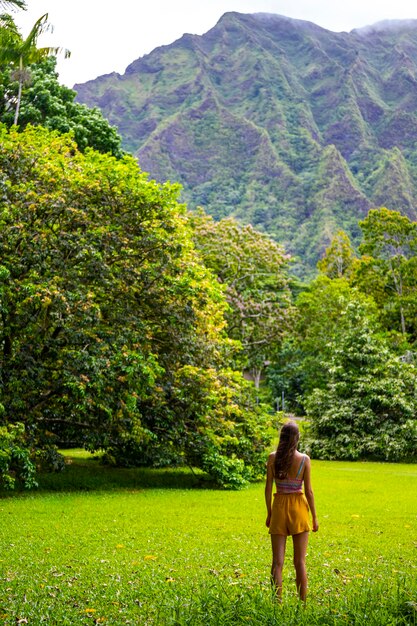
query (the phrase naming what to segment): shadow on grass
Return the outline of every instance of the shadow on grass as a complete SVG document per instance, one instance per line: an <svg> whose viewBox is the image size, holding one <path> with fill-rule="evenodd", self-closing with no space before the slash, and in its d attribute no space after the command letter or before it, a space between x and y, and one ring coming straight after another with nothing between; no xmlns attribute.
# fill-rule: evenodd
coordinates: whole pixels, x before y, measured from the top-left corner
<svg viewBox="0 0 417 626"><path fill-rule="evenodd" d="M84 451L74 450L76 451L61 451L65 458L66 464L64 471L58 472L40 473L37 478L39 485L37 492L91 491L107 491L125 489L129 490L136 489L156 488L165 489L212 489L216 488L208 475L199 470L192 471L191 469L183 467L175 468L120 468L108 466L101 463L100 459Z"/></svg>
<svg viewBox="0 0 417 626"><path fill-rule="evenodd" d="M197 469L193 471L189 468L184 467L170 468L118 468L102 464L99 458L83 450L60 450L65 459L65 469L60 472L42 472L37 475L38 488L29 491L22 488L17 488L12 491L0 489L0 498L12 497L18 495L30 495L38 493L64 492L109 491L155 489L219 489L213 482L207 474Z"/></svg>

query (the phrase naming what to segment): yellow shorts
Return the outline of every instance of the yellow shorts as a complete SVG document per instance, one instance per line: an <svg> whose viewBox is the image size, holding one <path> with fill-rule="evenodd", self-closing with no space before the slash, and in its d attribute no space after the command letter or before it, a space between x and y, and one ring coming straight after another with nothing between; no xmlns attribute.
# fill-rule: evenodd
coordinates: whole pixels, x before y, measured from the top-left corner
<svg viewBox="0 0 417 626"><path fill-rule="evenodd" d="M269 529L269 533L287 536L294 535L311 530L309 515L309 507L304 493L296 493L294 494L274 494L270 524Z"/></svg>

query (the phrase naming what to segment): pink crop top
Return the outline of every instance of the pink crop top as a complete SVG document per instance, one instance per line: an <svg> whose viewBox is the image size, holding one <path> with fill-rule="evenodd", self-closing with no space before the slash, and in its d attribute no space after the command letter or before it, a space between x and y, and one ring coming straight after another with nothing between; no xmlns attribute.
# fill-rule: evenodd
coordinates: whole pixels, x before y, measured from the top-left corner
<svg viewBox="0 0 417 626"><path fill-rule="evenodd" d="M296 477L295 478L275 479L278 494L287 494L302 493L303 477L299 478L300 474L302 477L302 471L304 466L305 460L305 455L303 455Z"/></svg>

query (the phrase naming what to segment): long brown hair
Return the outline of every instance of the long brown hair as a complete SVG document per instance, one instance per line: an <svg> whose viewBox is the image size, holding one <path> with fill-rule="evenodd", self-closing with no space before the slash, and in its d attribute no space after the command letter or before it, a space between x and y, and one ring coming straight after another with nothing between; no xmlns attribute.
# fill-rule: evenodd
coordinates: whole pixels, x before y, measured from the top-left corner
<svg viewBox="0 0 417 626"><path fill-rule="evenodd" d="M286 478L291 467L299 439L299 430L297 424L292 421L287 421L282 427L280 433L280 437L275 457L275 465L274 470L276 478L281 479Z"/></svg>

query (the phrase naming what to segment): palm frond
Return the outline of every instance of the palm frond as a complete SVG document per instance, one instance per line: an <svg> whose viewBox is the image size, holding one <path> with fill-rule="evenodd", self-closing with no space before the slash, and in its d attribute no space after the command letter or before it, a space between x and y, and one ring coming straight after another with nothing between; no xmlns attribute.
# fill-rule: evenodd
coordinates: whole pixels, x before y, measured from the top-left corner
<svg viewBox="0 0 417 626"><path fill-rule="evenodd" d="M1 13L0 16L0 31L6 30L8 33L12 33L19 34L19 32L16 24L13 18L10 14L6 13Z"/></svg>
<svg viewBox="0 0 417 626"><path fill-rule="evenodd" d="M47 32L52 32L53 28L48 22L48 13L45 13L36 21L29 34L26 38L23 44L23 51L25 52L30 49L36 46L38 38L43 34Z"/></svg>
<svg viewBox="0 0 417 626"><path fill-rule="evenodd" d="M68 58L71 56L71 52L67 49L60 47L42 47L44 48L39 48L34 51L36 56L39 58L43 58L51 56L56 56L60 54L64 54L64 58Z"/></svg>
<svg viewBox="0 0 417 626"><path fill-rule="evenodd" d="M3 10L8 11L6 10L26 9L26 7L27 9L25 0L0 0L0 9Z"/></svg>
<svg viewBox="0 0 417 626"><path fill-rule="evenodd" d="M8 14L0 14L0 66L13 65L19 55L19 51L22 44L22 38L12 17Z"/></svg>

